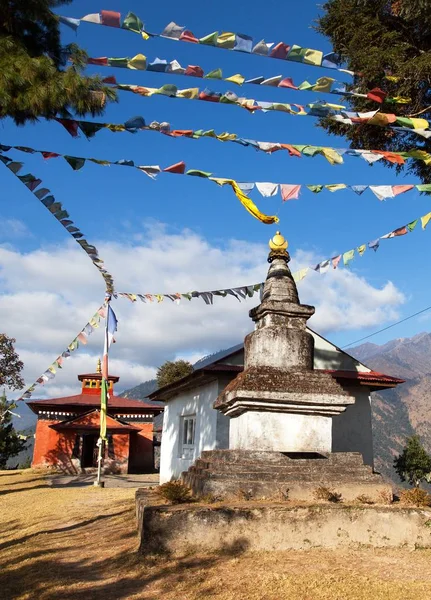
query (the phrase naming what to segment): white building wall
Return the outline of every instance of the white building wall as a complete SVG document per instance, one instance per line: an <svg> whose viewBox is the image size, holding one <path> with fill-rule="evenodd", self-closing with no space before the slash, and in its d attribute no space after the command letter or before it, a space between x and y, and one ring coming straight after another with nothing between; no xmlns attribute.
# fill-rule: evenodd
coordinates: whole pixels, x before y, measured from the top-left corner
<svg viewBox="0 0 431 600"><path fill-rule="evenodd" d="M164 415L160 464L160 482L163 483L177 478L192 465L204 450L211 450L216 448L217 411L211 408L218 395L218 381L213 381L188 392L184 392L166 403ZM193 450L185 453L181 453L180 425L182 417L196 415L195 444Z"/></svg>
<svg viewBox="0 0 431 600"><path fill-rule="evenodd" d="M361 452L365 464L372 466L374 465L373 449L372 428L371 402L368 391L363 391L359 388L355 393L356 399L355 404L348 406L345 412L332 418L332 452Z"/></svg>

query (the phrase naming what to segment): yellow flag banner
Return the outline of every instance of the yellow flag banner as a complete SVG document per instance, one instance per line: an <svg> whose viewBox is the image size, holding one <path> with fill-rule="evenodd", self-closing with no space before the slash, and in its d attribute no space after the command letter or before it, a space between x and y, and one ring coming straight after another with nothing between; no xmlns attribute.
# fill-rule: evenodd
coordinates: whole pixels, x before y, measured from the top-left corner
<svg viewBox="0 0 431 600"><path fill-rule="evenodd" d="M245 208L252 216L260 221L265 224L274 224L279 222L279 218L275 215L271 216L262 213L249 197L240 189L236 181L232 180L227 182L232 188L235 194L241 203Z"/></svg>

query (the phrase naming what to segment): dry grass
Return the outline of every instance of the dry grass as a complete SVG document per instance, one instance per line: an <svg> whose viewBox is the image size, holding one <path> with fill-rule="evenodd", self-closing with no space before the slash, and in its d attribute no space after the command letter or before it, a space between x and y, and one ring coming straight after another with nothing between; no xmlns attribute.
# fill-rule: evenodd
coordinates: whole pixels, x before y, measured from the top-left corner
<svg viewBox="0 0 431 600"><path fill-rule="evenodd" d="M138 543L135 528L133 489L49 488L41 475L28 472L0 472L0 594L2 598L26 600L117 600L121 599L168 600L196 600L216 598L220 600L282 600L289 597L298 600L409 600L431 597L431 550L317 550L270 553L259 552L241 555L237 553L188 555L173 559L164 558L144 559L136 553Z"/></svg>

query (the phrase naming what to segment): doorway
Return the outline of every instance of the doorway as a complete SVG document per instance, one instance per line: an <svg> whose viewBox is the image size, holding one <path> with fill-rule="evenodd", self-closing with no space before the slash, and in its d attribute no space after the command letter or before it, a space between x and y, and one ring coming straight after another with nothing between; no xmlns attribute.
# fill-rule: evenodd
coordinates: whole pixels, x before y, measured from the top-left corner
<svg viewBox="0 0 431 600"><path fill-rule="evenodd" d="M89 468L97 466L97 448L96 443L99 436L92 434L84 434L83 437L82 447L81 464L81 468Z"/></svg>

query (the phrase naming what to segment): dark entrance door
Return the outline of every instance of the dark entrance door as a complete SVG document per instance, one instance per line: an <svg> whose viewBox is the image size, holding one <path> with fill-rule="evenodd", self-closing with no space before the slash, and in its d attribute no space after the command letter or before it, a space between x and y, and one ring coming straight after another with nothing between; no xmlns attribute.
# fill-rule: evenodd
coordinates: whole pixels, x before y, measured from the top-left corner
<svg viewBox="0 0 431 600"><path fill-rule="evenodd" d="M88 468L97 466L97 463L94 458L96 454L95 450L97 449L96 444L98 436L93 434L84 434L83 437L82 449L81 464L81 468Z"/></svg>

